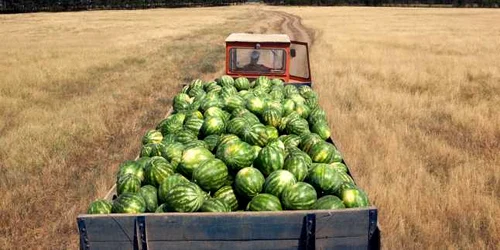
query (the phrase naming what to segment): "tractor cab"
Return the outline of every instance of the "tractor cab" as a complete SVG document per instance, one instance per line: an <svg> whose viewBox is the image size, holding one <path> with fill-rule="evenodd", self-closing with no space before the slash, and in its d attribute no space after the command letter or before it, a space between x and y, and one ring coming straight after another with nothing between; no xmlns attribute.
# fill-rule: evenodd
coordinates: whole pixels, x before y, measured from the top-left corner
<svg viewBox="0 0 500 250"><path fill-rule="evenodd" d="M310 85L311 81L308 47L307 43L294 41L291 41L287 34L262 34L232 33L226 39L226 74L233 77L238 77L242 76L250 79L254 79L262 75L272 78L278 78L288 83L306 84Z"/></svg>

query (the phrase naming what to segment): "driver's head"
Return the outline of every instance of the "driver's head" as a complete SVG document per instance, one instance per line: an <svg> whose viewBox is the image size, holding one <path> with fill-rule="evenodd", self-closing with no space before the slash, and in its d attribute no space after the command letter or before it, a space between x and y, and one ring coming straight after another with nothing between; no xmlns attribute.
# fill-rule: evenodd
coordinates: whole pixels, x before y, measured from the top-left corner
<svg viewBox="0 0 500 250"><path fill-rule="evenodd" d="M260 55L260 54L257 50L253 50L255 51L252 51L251 56L251 62L252 64L256 64L258 62Z"/></svg>

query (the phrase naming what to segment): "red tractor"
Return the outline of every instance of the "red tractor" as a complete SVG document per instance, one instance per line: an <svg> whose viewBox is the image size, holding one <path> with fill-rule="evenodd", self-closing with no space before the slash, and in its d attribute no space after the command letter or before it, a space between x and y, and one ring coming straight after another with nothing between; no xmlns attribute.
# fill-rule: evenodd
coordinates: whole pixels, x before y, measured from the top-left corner
<svg viewBox="0 0 500 250"><path fill-rule="evenodd" d="M308 48L307 43L294 41L291 41L287 34L262 34L232 33L226 39L226 74L235 78L241 76L253 79L263 75L272 78L278 78L287 83L305 84L310 85L311 81Z"/></svg>

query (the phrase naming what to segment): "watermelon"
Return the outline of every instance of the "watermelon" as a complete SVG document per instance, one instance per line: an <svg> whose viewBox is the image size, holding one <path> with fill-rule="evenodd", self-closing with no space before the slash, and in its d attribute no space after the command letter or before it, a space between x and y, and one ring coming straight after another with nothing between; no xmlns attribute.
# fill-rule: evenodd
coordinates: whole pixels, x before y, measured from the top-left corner
<svg viewBox="0 0 500 250"><path fill-rule="evenodd" d="M248 90L250 87L250 83L248 79L244 77L240 77L235 80L234 85L238 91L244 90Z"/></svg>
<svg viewBox="0 0 500 250"><path fill-rule="evenodd" d="M264 125L260 124L256 124L249 127L245 128L243 132L243 140L251 145L256 145L262 147L264 147L268 142L269 137L267 129Z"/></svg>
<svg viewBox="0 0 500 250"><path fill-rule="evenodd" d="M184 128L188 130L190 130L195 133L194 134L198 135L201 128L204 122L204 120L200 118L196 117L189 117L188 119L187 117L184 123Z"/></svg>
<svg viewBox="0 0 500 250"><path fill-rule="evenodd" d="M295 102L293 100L289 99L285 99L282 104L283 106L283 115L287 116L295 110Z"/></svg>
<svg viewBox="0 0 500 250"><path fill-rule="evenodd" d="M261 171L264 176L268 176L273 172L279 169L282 169L284 164L284 154L282 150L278 148L270 146L266 146L260 151L258 156L254 162L254 166Z"/></svg>
<svg viewBox="0 0 500 250"><path fill-rule="evenodd" d="M152 158L148 157L141 157L135 161L136 163L137 164L144 170L147 164L150 160ZM138 176L143 180L144 178L144 174L143 177Z"/></svg>
<svg viewBox="0 0 500 250"><path fill-rule="evenodd" d="M131 214L144 213L146 210L146 204L144 199L140 194L136 193L125 193L120 195L113 201L112 208L112 213L133 213Z"/></svg>
<svg viewBox="0 0 500 250"><path fill-rule="evenodd" d="M229 120L230 116L230 114L222 109L218 107L211 107L205 111L204 116L205 118L210 117L216 117L221 119L225 122L227 122Z"/></svg>
<svg viewBox="0 0 500 250"><path fill-rule="evenodd" d="M139 190L141 186L141 181L136 175L132 174L127 174L119 177L116 183L116 187L118 195L126 193L137 193Z"/></svg>
<svg viewBox="0 0 500 250"><path fill-rule="evenodd" d="M323 140L324 140L328 139L331 135L331 132L327 122L323 121L320 121L316 123L311 127L311 132L318 134Z"/></svg>
<svg viewBox="0 0 500 250"><path fill-rule="evenodd" d="M368 198L365 192L362 190L358 188L347 188L342 190L341 196L342 200L347 208L361 207L365 207L369 206Z"/></svg>
<svg viewBox="0 0 500 250"><path fill-rule="evenodd" d="M223 186L218 190L214 193L213 198L216 198L221 199L228 204L231 209L231 211L235 211L238 209L239 205L237 198L233 189L231 186Z"/></svg>
<svg viewBox="0 0 500 250"><path fill-rule="evenodd" d="M166 145L161 153L161 156L171 163L171 164L175 171L182 159L183 149L184 151L184 145L179 142L175 142L170 144Z"/></svg>
<svg viewBox="0 0 500 250"><path fill-rule="evenodd" d="M267 147L273 147L280 150L281 152L285 153L286 149L284 143L278 139L276 137L275 139L271 139L267 145ZM260 150L259 151L260 153Z"/></svg>
<svg viewBox="0 0 500 250"><path fill-rule="evenodd" d="M242 137L244 130L249 126L248 122L245 118L241 117L237 117L230 120L227 125L227 132L231 134L238 135L236 136Z"/></svg>
<svg viewBox="0 0 500 250"><path fill-rule="evenodd" d="M335 170L346 173L348 172L347 166L344 164L340 162L334 162L330 164Z"/></svg>
<svg viewBox="0 0 500 250"><path fill-rule="evenodd" d="M151 158L151 159L146 166L145 173L145 183L151 185L155 187L158 187L161 182L166 178L171 175L173 175L175 171L173 166L164 158L159 156L156 156Z"/></svg>
<svg viewBox="0 0 500 250"><path fill-rule="evenodd" d="M223 87L230 87L234 86L234 79L230 76L226 75L222 75L219 79L216 80L219 85Z"/></svg>
<svg viewBox="0 0 500 250"><path fill-rule="evenodd" d="M160 131L163 135L164 136L168 134L173 134L179 131L183 128L184 121L186 117L187 116L183 113L176 113L178 114L173 114L168 117L160 122L157 126L156 129Z"/></svg>
<svg viewBox="0 0 500 250"><path fill-rule="evenodd" d="M307 119L310 113L310 109L307 105L303 104L297 104L295 105L295 109L294 111L298 113L303 119Z"/></svg>
<svg viewBox="0 0 500 250"><path fill-rule="evenodd" d="M294 185L297 181L293 173L290 172L286 170L279 170L272 172L266 179L263 188L263 189L265 193L271 194L277 197L280 197L284 189L289 186Z"/></svg>
<svg viewBox="0 0 500 250"><path fill-rule="evenodd" d="M191 178L192 176L193 171L203 162L207 160L215 158L215 156L207 149L203 147L198 147L196 148L192 148L184 150L181 162L178 167L178 172L179 172L188 178Z"/></svg>
<svg viewBox="0 0 500 250"><path fill-rule="evenodd" d="M200 166L193 171L193 181L206 191L216 191L224 185L228 175L228 169L222 160L218 159L210 159L200 164Z"/></svg>
<svg viewBox="0 0 500 250"><path fill-rule="evenodd" d="M289 147L291 148L287 148L288 153L287 157L298 157L303 159L306 163L308 167L312 164L312 161L308 154L299 149L295 147Z"/></svg>
<svg viewBox="0 0 500 250"><path fill-rule="evenodd" d="M155 212L158 206L158 200L157 189L153 186L149 185L145 185L140 188L139 193L143 198L145 202L146 206L146 212Z"/></svg>
<svg viewBox="0 0 500 250"><path fill-rule="evenodd" d="M195 140L188 142L184 144L184 150L186 150L192 148L202 147L207 149L210 150L210 149L207 143L203 140Z"/></svg>
<svg viewBox="0 0 500 250"><path fill-rule="evenodd" d="M336 196L331 195L327 195L318 199L313 206L312 209L319 210L327 210L340 209L345 208L345 206L342 200Z"/></svg>
<svg viewBox="0 0 500 250"><path fill-rule="evenodd" d="M326 112L322 109L319 107L315 107L317 108L312 109L309 115L308 120L310 124L315 124L319 122L326 122L327 120L326 116Z"/></svg>
<svg viewBox="0 0 500 250"><path fill-rule="evenodd" d="M299 94L299 92L295 85L289 84L284 87L284 92L287 97L289 97L296 94Z"/></svg>
<svg viewBox="0 0 500 250"><path fill-rule="evenodd" d="M218 147L216 153L217 158L221 159L227 166L234 170L239 170L251 166L255 158L254 148L247 143L240 141L237 137L233 141L223 144L221 143Z"/></svg>
<svg viewBox="0 0 500 250"><path fill-rule="evenodd" d="M248 204L246 208L246 210L251 211L281 211L282 207L279 198L271 194L259 194L252 198L252 199Z"/></svg>
<svg viewBox="0 0 500 250"><path fill-rule="evenodd" d="M161 144L162 144L166 146L172 143L176 142L177 139L175 134L166 134L165 136L164 134Z"/></svg>
<svg viewBox="0 0 500 250"><path fill-rule="evenodd" d="M301 118L297 118L291 120L287 123L286 128L287 133L292 134L301 135L310 133L309 126L308 122L305 119Z"/></svg>
<svg viewBox="0 0 500 250"><path fill-rule="evenodd" d="M186 178L180 174L176 173L166 178L160 185L158 189L158 197L160 202L163 203L166 201L166 196L169 190L170 190L176 185L182 183L189 183L190 181Z"/></svg>
<svg viewBox="0 0 500 250"><path fill-rule="evenodd" d="M278 139L279 135L279 134L278 130L275 127L268 125L266 126L265 127L267 136L269 141L273 139Z"/></svg>
<svg viewBox="0 0 500 250"><path fill-rule="evenodd" d="M224 100L225 103L225 107L228 111L232 111L238 108L240 108L245 107L246 103L245 98L244 100L241 96L235 95L230 95L232 96L225 97Z"/></svg>
<svg viewBox="0 0 500 250"><path fill-rule="evenodd" d="M223 199L217 198L211 198L204 201L199 211L204 212L231 212L231 208Z"/></svg>
<svg viewBox="0 0 500 250"><path fill-rule="evenodd" d="M251 96L251 97L247 99L246 106L246 108L252 112L253 113L258 115L262 114L264 110L266 107L266 103L264 99L258 96Z"/></svg>
<svg viewBox="0 0 500 250"><path fill-rule="evenodd" d="M225 124L223 119L218 117L212 116L210 116L205 118L204 122L200 130L203 137L205 137L209 135L214 135L212 134L220 135L225 132Z"/></svg>
<svg viewBox="0 0 500 250"><path fill-rule="evenodd" d="M165 146L161 143L152 143L144 145L141 148L140 157L144 157L161 156L163 149L164 151Z"/></svg>
<svg viewBox="0 0 500 250"><path fill-rule="evenodd" d="M250 199L252 198L261 192L265 181L264 175L257 169L252 167L247 167L240 170L237 174L235 178L235 191L241 196Z"/></svg>
<svg viewBox="0 0 500 250"><path fill-rule="evenodd" d="M301 141L299 145L299 148L303 151L307 153L313 146L314 145L318 143L323 141L320 136L314 133L309 133L311 134L305 134L301 135Z"/></svg>
<svg viewBox="0 0 500 250"><path fill-rule="evenodd" d="M167 211L180 212L194 212L198 210L202 205L205 199L205 195L199 187L195 184L190 182L185 184L184 182L174 186L169 190L165 196L165 202Z"/></svg>
<svg viewBox="0 0 500 250"><path fill-rule="evenodd" d="M143 145L151 143L159 143L163 140L163 136L161 132L153 129L154 130L148 130L142 139L142 143Z"/></svg>
<svg viewBox="0 0 500 250"><path fill-rule="evenodd" d="M158 206L154 213L164 213L165 211L165 207L166 205L164 204L162 204Z"/></svg>
<svg viewBox="0 0 500 250"><path fill-rule="evenodd" d="M97 199L99 200L96 200L89 205L87 212L89 214L108 214L112 212L112 204L110 201L102 199Z"/></svg>
<svg viewBox="0 0 500 250"><path fill-rule="evenodd" d="M333 144L324 141L316 143L314 146L312 146L308 152L313 162L320 163L329 163L338 162L342 161L342 158L337 150Z"/></svg>
<svg viewBox="0 0 500 250"><path fill-rule="evenodd" d="M313 164L312 168L310 169L308 174L305 180L310 184L316 189L318 193L325 194L334 194L340 187L343 181L338 171L337 171L331 166L327 164Z"/></svg>
<svg viewBox="0 0 500 250"><path fill-rule="evenodd" d="M281 112L278 110L274 108L266 108L262 113L262 117L265 125L270 125L277 128L280 124L281 120Z"/></svg>
<svg viewBox="0 0 500 250"><path fill-rule="evenodd" d="M290 135L281 135L278 139L282 141L283 142L285 147L287 148L292 147L298 147L301 141L300 136L292 134Z"/></svg>
<svg viewBox="0 0 500 250"><path fill-rule="evenodd" d="M183 144L193 141L198 139L198 135L194 132L190 130L186 129L182 129L182 130L176 132L176 141Z"/></svg>
<svg viewBox="0 0 500 250"><path fill-rule="evenodd" d="M303 182L298 182L291 186L286 187L283 191L281 197L281 201L285 208L291 210L304 210L311 209L317 199L317 194L313 186L307 183Z"/></svg>
<svg viewBox="0 0 500 250"><path fill-rule="evenodd" d="M289 155L285 160L283 169L287 170L292 173L295 177L297 181L303 181L306 177L308 173L308 165L305 160L301 157L297 157L292 155Z"/></svg>
<svg viewBox="0 0 500 250"><path fill-rule="evenodd" d="M208 81L210 82L206 82L203 86L203 87L206 92L211 92L209 91L213 90L214 86L218 86L220 87L216 81Z"/></svg>
<svg viewBox="0 0 500 250"><path fill-rule="evenodd" d="M185 93L180 93L174 97L173 103L173 107L175 112L179 112L184 111L189 109L191 103L191 99L190 96Z"/></svg>
<svg viewBox="0 0 500 250"><path fill-rule="evenodd" d="M132 174L136 176L142 182L144 179L144 170L141 164L135 161L128 160L126 161L121 163L119 167L119 170L117 176L118 179L122 176L129 174ZM149 160L149 157L146 159Z"/></svg>
<svg viewBox="0 0 500 250"><path fill-rule="evenodd" d="M219 142L220 136L218 135L208 135L210 136L206 136L203 140L207 145L209 150L213 152L214 152L215 149Z"/></svg>

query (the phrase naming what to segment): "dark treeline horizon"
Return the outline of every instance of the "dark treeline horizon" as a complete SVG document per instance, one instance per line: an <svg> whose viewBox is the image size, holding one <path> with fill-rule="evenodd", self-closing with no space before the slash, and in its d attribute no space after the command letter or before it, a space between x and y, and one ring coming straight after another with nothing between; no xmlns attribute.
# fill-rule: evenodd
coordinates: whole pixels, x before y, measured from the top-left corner
<svg viewBox="0 0 500 250"><path fill-rule="evenodd" d="M71 11L127 9L167 8L184 7L213 6L222 6L236 4L241 4L247 2L246 0L0 0L0 13L50 12ZM494 8L500 7L500 0L263 0L264 3L272 5L290 5L313 6L389 6L412 7L471 7Z"/></svg>

